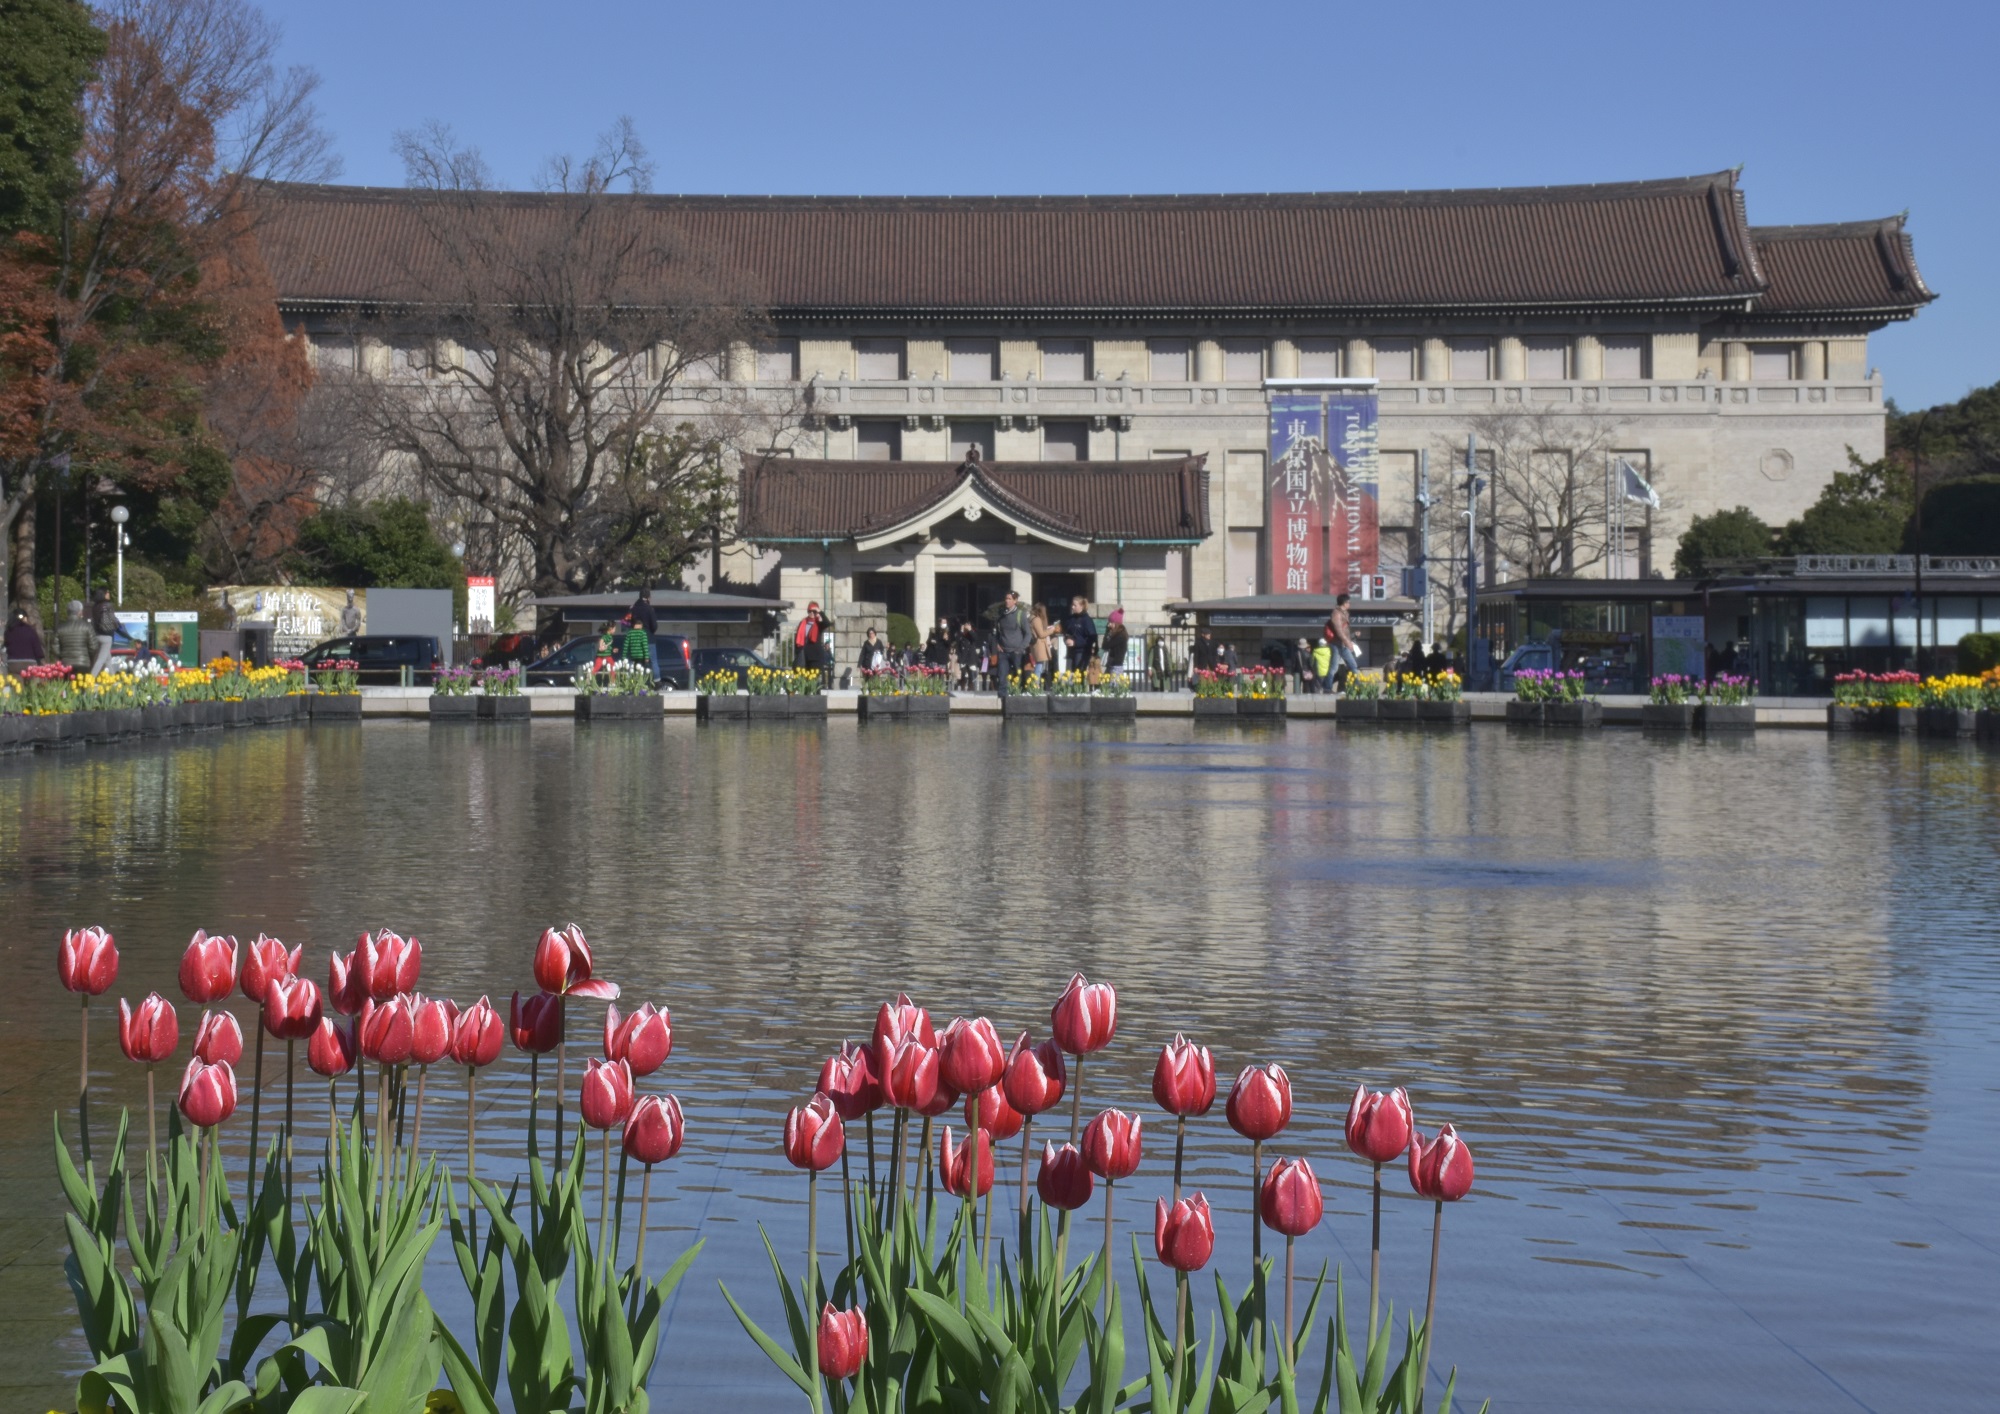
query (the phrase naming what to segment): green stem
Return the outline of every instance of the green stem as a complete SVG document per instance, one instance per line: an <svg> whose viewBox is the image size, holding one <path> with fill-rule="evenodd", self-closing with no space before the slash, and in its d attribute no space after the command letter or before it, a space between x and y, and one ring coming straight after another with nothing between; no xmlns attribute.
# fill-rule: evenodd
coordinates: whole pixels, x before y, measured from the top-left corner
<svg viewBox="0 0 2000 1414"><path fill-rule="evenodd" d="M1177 1292L1172 1374L1173 1388L1176 1404L1185 1406L1185 1395L1183 1368L1185 1341L1186 1311L1188 1296L1188 1279L1186 1271L1177 1272Z"/></svg>
<svg viewBox="0 0 2000 1414"><path fill-rule="evenodd" d="M1284 1348L1283 1353L1286 1369L1293 1370L1295 1360L1294 1333L1295 1328L1293 1299L1294 1287L1294 1253L1295 1239L1288 1234L1286 1240L1285 1265L1284 1330Z"/></svg>
<svg viewBox="0 0 2000 1414"><path fill-rule="evenodd" d="M1108 1330L1108 1308L1112 1279L1113 1235L1113 1180L1107 1178L1105 1182L1104 1227L1105 1235L1103 1277L1103 1317Z"/></svg>
<svg viewBox="0 0 2000 1414"><path fill-rule="evenodd" d="M147 1159L147 1212L149 1226L157 1220L164 1221L164 1216L158 1212L159 1200L155 1167L157 1146L157 1110L155 1092L154 1065L150 1062L147 1067L148 1115L149 1137Z"/></svg>
<svg viewBox="0 0 2000 1414"><path fill-rule="evenodd" d="M1382 1164L1376 1163L1373 1167L1373 1187L1369 1321L1368 1350L1372 1352L1378 1328L1380 1277L1380 1242L1382 1193L1381 1176Z"/></svg>
<svg viewBox="0 0 2000 1414"><path fill-rule="evenodd" d="M286 1104L284 1126L284 1141L287 1187L291 1185L293 1174L293 1134L296 1039L288 1039L286 1050Z"/></svg>
<svg viewBox="0 0 2000 1414"><path fill-rule="evenodd" d="M470 1222L473 1248L477 1251L477 1218L478 1208L473 1187L476 1176L476 1092L477 1070L475 1066L467 1066L467 1208Z"/></svg>
<svg viewBox="0 0 2000 1414"><path fill-rule="evenodd" d="M649 1217L650 1185L653 1166L649 1164L644 1167L642 1186L641 1207L634 1268L640 1282L644 1281L644 1257Z"/></svg>
<svg viewBox="0 0 2000 1414"><path fill-rule="evenodd" d="M1421 1345L1420 1373L1417 1388L1417 1407L1413 1414L1421 1414L1426 1391L1428 1369L1433 1341L1433 1325L1441 1240L1443 1201L1438 1199L1435 1204L1433 1239L1428 1290Z"/></svg>
<svg viewBox="0 0 2000 1414"><path fill-rule="evenodd" d="M622 1249L622 1230L623 1208L626 1192L629 1156L621 1142L615 1200L611 1258L615 1268Z"/></svg>
<svg viewBox="0 0 2000 1414"><path fill-rule="evenodd" d="M253 1079L253 1098L246 1172L246 1211L254 1208L258 1160L258 1141L261 1113L261 1088L265 1033L261 1021L261 1012L253 1022L256 1040Z"/></svg>
<svg viewBox="0 0 2000 1414"><path fill-rule="evenodd" d="M82 1154L87 1169L92 1159L89 1131L88 1109L89 1087L88 1043L88 1017L89 993L80 993L81 1009L80 1081L79 1086L79 1131Z"/></svg>
<svg viewBox="0 0 2000 1414"><path fill-rule="evenodd" d="M1176 1205L1181 1201L1186 1127L1186 1116L1177 1116L1177 1135L1176 1139L1173 1194L1173 1201Z"/></svg>
<svg viewBox="0 0 2000 1414"><path fill-rule="evenodd" d="M602 1267L605 1259L607 1232L610 1216L610 1170L609 1155L611 1130L607 1127L602 1133L599 1235L598 1240L597 1259L598 1267Z"/></svg>
<svg viewBox="0 0 2000 1414"><path fill-rule="evenodd" d="M842 1177L842 1190L849 1269L853 1269L856 1259L856 1254L852 1189L849 1156L844 1143L841 1155Z"/></svg>
<svg viewBox="0 0 2000 1414"><path fill-rule="evenodd" d="M1080 1054L1076 1059L1076 1063L1072 1095L1072 1111L1069 1143L1073 1145L1077 1144L1080 1131L1080 1110L1082 1091L1082 1079L1084 1063L1084 1057Z"/></svg>
<svg viewBox="0 0 2000 1414"><path fill-rule="evenodd" d="M1028 1191L1028 1175L1030 1148L1030 1134L1033 1116L1024 1116L1021 1143L1019 1225L1020 1231L1019 1244L1021 1260L1025 1263L1030 1255L1032 1233L1031 1229Z"/></svg>
<svg viewBox="0 0 2000 1414"><path fill-rule="evenodd" d="M820 1414L823 1404L823 1383L819 1371L818 1353L819 1293L817 1250L817 1170L808 1170L809 1198L808 1243L808 1264L804 1311L808 1340L808 1356L807 1373L812 1385L811 1406L815 1414Z"/></svg>

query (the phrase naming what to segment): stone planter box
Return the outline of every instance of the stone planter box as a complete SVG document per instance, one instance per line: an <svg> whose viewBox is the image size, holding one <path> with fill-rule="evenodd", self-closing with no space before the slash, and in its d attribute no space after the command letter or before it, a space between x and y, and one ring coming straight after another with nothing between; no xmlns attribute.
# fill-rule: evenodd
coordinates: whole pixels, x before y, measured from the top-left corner
<svg viewBox="0 0 2000 1414"><path fill-rule="evenodd" d="M1868 724L1869 729L1886 732L1908 733L1917 731L1919 709L1915 707L1883 707L1870 710Z"/></svg>
<svg viewBox="0 0 2000 1414"><path fill-rule="evenodd" d="M82 744L83 736L78 724L76 713L24 718L23 745L40 750L52 750Z"/></svg>
<svg viewBox="0 0 2000 1414"><path fill-rule="evenodd" d="M1659 704L1648 703L1641 708L1641 724L1644 729L1651 730L1684 732L1693 730L1699 703Z"/></svg>
<svg viewBox="0 0 2000 1414"><path fill-rule="evenodd" d="M1047 699L1049 704L1049 716L1054 717L1087 717L1091 715L1091 699L1083 696L1051 696Z"/></svg>
<svg viewBox="0 0 2000 1414"><path fill-rule="evenodd" d="M909 698L900 696L874 696L862 695L857 702L857 717L864 722L872 721L903 720L909 716Z"/></svg>
<svg viewBox="0 0 2000 1414"><path fill-rule="evenodd" d="M316 694L307 699L311 719L315 721L360 721L362 714L362 698L358 693L350 694Z"/></svg>
<svg viewBox="0 0 2000 1414"><path fill-rule="evenodd" d="M1981 710L1976 715L1976 734L1979 738L1989 740L2000 739L2000 712Z"/></svg>
<svg viewBox="0 0 2000 1414"><path fill-rule="evenodd" d="M1830 731L1852 731L1865 727L1865 713L1859 709L1837 704L1830 704L1827 709L1827 723Z"/></svg>
<svg viewBox="0 0 2000 1414"><path fill-rule="evenodd" d="M1238 719L1283 720L1286 716L1286 699L1281 697L1263 699L1241 698L1236 700Z"/></svg>
<svg viewBox="0 0 2000 1414"><path fill-rule="evenodd" d="M1049 699L1044 695L1023 693L1012 693L1002 699L1002 718L1046 718L1049 712Z"/></svg>
<svg viewBox="0 0 2000 1414"><path fill-rule="evenodd" d="M575 716L580 721L600 722L613 721L657 721L663 718L663 699L656 692L629 696L605 694L578 695L575 699Z"/></svg>
<svg viewBox="0 0 2000 1414"><path fill-rule="evenodd" d="M951 703L949 695L913 695L902 699L906 705L906 714L909 718L937 721L949 719Z"/></svg>
<svg viewBox="0 0 2000 1414"><path fill-rule="evenodd" d="M225 701L213 704L220 709L219 725L225 728L234 728L246 725L249 720L247 701Z"/></svg>
<svg viewBox="0 0 2000 1414"><path fill-rule="evenodd" d="M1704 732L1729 731L1751 731L1757 728L1757 708L1752 704L1728 705L1712 704L1701 704L1697 716L1697 728Z"/></svg>
<svg viewBox="0 0 2000 1414"><path fill-rule="evenodd" d="M434 724L445 722L473 722L477 716L476 700L468 695L433 694L428 700L428 719Z"/></svg>
<svg viewBox="0 0 2000 1414"><path fill-rule="evenodd" d="M1528 726L1537 726L1544 725L1546 720L1545 711L1547 703L1515 700L1506 703L1505 718L1509 724Z"/></svg>
<svg viewBox="0 0 2000 1414"><path fill-rule="evenodd" d="M1544 722L1550 726L1596 728L1602 726L1602 705L1593 701L1581 700L1572 702L1552 702L1545 705Z"/></svg>
<svg viewBox="0 0 2000 1414"><path fill-rule="evenodd" d="M1091 716L1098 719L1123 720L1136 720L1137 710L1136 700L1130 696L1120 697L1099 697L1092 698Z"/></svg>
<svg viewBox="0 0 2000 1414"><path fill-rule="evenodd" d="M1366 699L1342 697L1335 702L1335 716L1337 721L1348 722L1379 721L1379 700L1371 698Z"/></svg>
<svg viewBox="0 0 2000 1414"><path fill-rule="evenodd" d="M31 744L28 739L29 720L20 714L0 715L0 753L9 753L29 748Z"/></svg>
<svg viewBox="0 0 2000 1414"><path fill-rule="evenodd" d="M1420 722L1447 725L1470 725L1470 703L1462 700L1452 701L1420 701L1418 715Z"/></svg>
<svg viewBox="0 0 2000 1414"><path fill-rule="evenodd" d="M472 699L476 704L476 715L480 720L528 721L531 715L531 702L527 697L511 695L491 696L481 695Z"/></svg>
<svg viewBox="0 0 2000 1414"><path fill-rule="evenodd" d="M1918 709L1918 730L1921 735L1950 737L1971 736L1976 733L1978 712L1944 707L1927 707Z"/></svg>
<svg viewBox="0 0 2000 1414"><path fill-rule="evenodd" d="M697 697L697 719L703 721L748 719L751 698L746 695L724 694L702 694Z"/></svg>
<svg viewBox="0 0 2000 1414"><path fill-rule="evenodd" d="M827 699L824 693L793 695L787 699L790 709L788 715L796 719L824 720L828 714Z"/></svg>
<svg viewBox="0 0 2000 1414"><path fill-rule="evenodd" d="M1234 719L1237 715L1238 701L1233 698L1214 698L1194 697L1193 702L1193 714L1197 719L1208 718L1225 718Z"/></svg>
<svg viewBox="0 0 2000 1414"><path fill-rule="evenodd" d="M1384 722L1416 722L1419 717L1419 700L1413 699L1382 698L1378 704L1378 719Z"/></svg>
<svg viewBox="0 0 2000 1414"><path fill-rule="evenodd" d="M136 739L145 734L144 708L127 708L107 712L106 716L111 719L110 724L113 739Z"/></svg>

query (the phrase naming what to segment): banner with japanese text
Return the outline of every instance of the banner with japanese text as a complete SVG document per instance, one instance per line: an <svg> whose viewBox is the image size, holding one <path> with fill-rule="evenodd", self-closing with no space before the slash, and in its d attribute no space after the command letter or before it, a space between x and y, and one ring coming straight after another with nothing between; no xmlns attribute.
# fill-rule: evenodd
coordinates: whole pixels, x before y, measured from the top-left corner
<svg viewBox="0 0 2000 1414"><path fill-rule="evenodd" d="M1269 553L1268 586L1271 593L1361 594L1364 578L1379 571L1379 516L1377 457L1377 399L1372 389L1297 389L1273 391L1270 410L1270 477L1267 522Z"/></svg>

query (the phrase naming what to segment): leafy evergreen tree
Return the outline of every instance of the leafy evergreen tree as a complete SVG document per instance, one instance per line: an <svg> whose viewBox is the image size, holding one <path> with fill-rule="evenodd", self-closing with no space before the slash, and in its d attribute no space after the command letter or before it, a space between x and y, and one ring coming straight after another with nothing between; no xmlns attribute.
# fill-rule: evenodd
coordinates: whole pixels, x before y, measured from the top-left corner
<svg viewBox="0 0 2000 1414"><path fill-rule="evenodd" d="M302 582L345 587L462 588L463 565L431 527L426 505L404 498L394 498L357 506L323 508L310 517L300 529L295 570Z"/></svg>
<svg viewBox="0 0 2000 1414"><path fill-rule="evenodd" d="M45 234L55 230L62 206L77 184L76 156L84 135L80 98L105 47L105 35L93 24L89 8L75 0L0 0L0 128L0 238L25 229Z"/></svg>
<svg viewBox="0 0 2000 1414"><path fill-rule="evenodd" d="M1927 489L1923 501L1922 552L1933 555L2000 555L2000 476L1976 476L1947 481ZM1918 546L1914 519L1907 529L1902 549L1913 552Z"/></svg>
<svg viewBox="0 0 2000 1414"><path fill-rule="evenodd" d="M1679 543L1674 560L1674 572L1677 577L1693 579L1705 576L1716 566L1727 562L1753 560L1772 554L1776 532L1746 507L1739 507L1694 517Z"/></svg>
<svg viewBox="0 0 2000 1414"><path fill-rule="evenodd" d="M1900 552L1913 506L1908 470L1889 459L1864 463L1850 453L1850 471L1836 473L1818 499L1802 516L1788 523L1778 540L1781 554L1887 554Z"/></svg>

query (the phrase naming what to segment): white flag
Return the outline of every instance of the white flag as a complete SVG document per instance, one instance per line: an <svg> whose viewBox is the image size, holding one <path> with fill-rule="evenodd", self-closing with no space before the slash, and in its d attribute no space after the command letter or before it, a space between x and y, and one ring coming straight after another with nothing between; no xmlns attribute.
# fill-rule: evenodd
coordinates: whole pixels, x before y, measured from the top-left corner
<svg viewBox="0 0 2000 1414"><path fill-rule="evenodd" d="M1658 509L1661 504L1657 492L1629 462L1621 458L1617 463L1620 482L1620 491L1626 500Z"/></svg>

